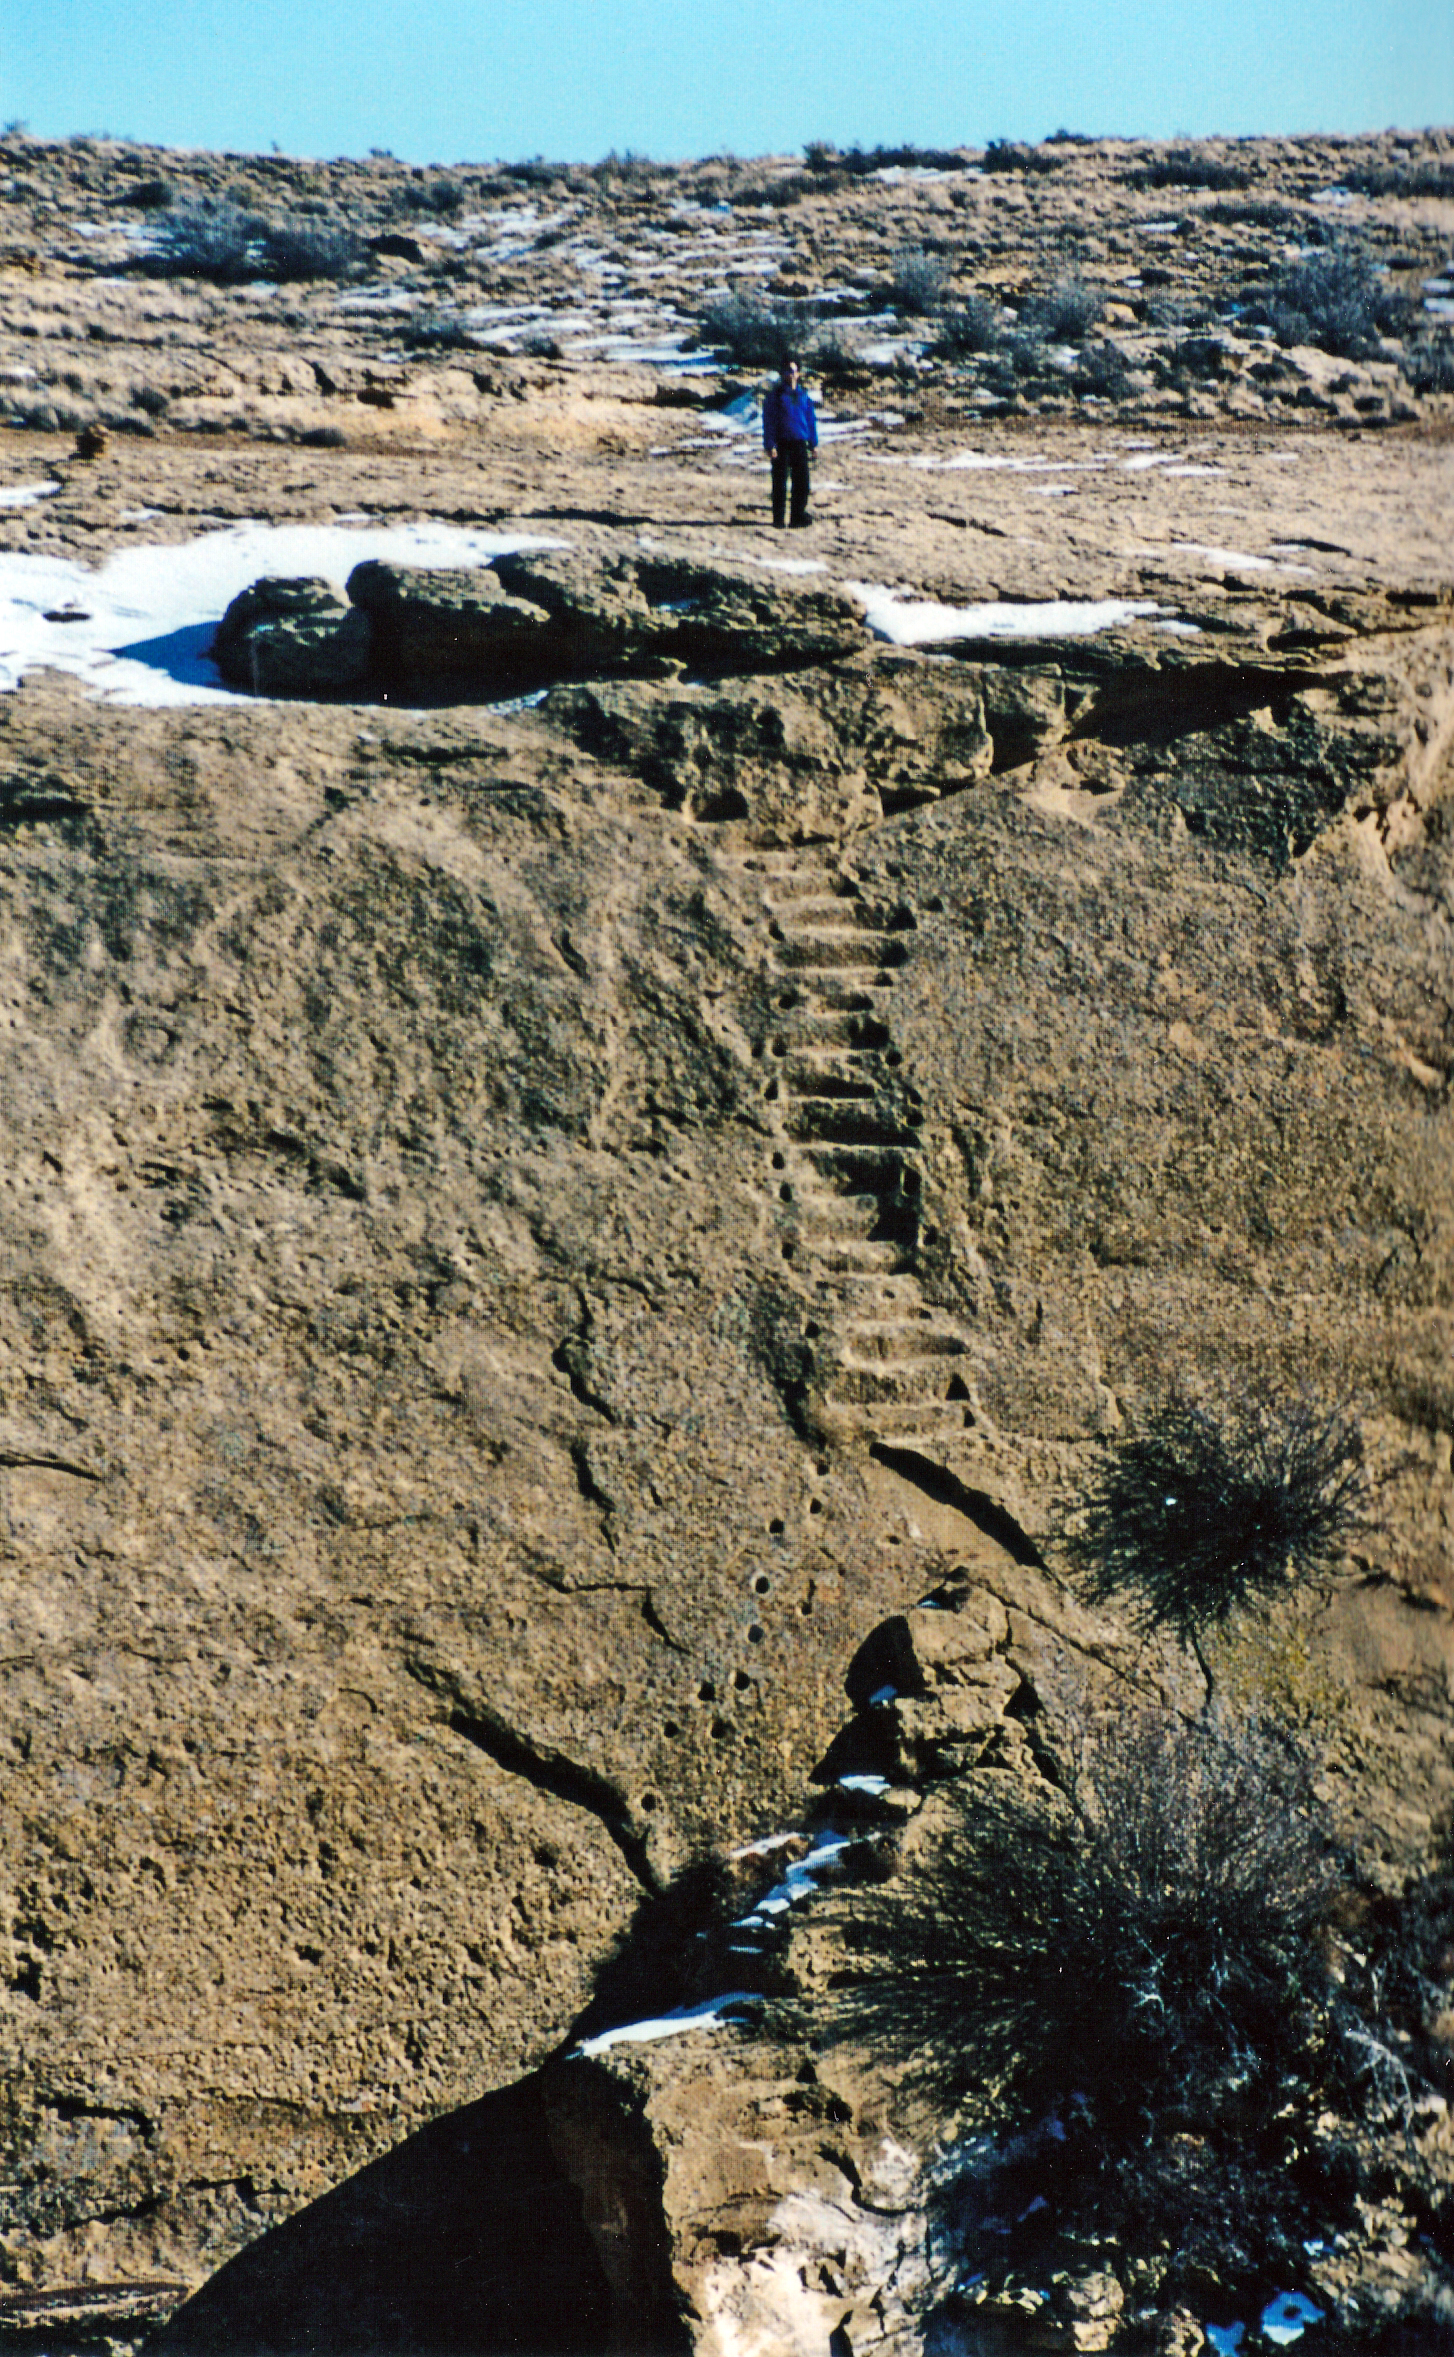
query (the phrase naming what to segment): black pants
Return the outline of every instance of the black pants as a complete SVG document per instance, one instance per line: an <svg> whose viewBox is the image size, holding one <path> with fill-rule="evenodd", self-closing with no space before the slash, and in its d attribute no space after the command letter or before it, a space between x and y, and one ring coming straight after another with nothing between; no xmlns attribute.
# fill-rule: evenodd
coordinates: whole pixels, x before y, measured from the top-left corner
<svg viewBox="0 0 1454 2357"><path fill-rule="evenodd" d="M791 479L791 525L800 526L807 524L810 482L808 445L804 440L793 439L782 442L771 462L773 523L780 528L784 524L788 484Z"/></svg>

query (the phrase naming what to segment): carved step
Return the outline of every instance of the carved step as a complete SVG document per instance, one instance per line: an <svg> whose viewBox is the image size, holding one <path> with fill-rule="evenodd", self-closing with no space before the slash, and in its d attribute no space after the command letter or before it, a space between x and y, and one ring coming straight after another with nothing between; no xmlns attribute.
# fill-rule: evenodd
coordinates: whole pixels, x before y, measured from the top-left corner
<svg viewBox="0 0 1454 2357"><path fill-rule="evenodd" d="M771 1052L789 1052L799 1056L835 1053L881 1054L891 1046L888 1025L868 1007L825 1007L805 999L801 1006L784 1012Z"/></svg>
<svg viewBox="0 0 1454 2357"><path fill-rule="evenodd" d="M850 1344L843 1363L864 1365L876 1362L939 1361L965 1356L969 1347L960 1336L932 1325L926 1315L924 1322L909 1317L872 1324L854 1319L846 1329Z"/></svg>
<svg viewBox="0 0 1454 2357"><path fill-rule="evenodd" d="M825 891L820 883L814 890L788 896L775 891L764 896L764 905L780 922L784 930L796 931L806 926L852 926L884 931L881 919L861 903L856 894Z"/></svg>
<svg viewBox="0 0 1454 2357"><path fill-rule="evenodd" d="M816 1170L826 1185L852 1192L860 1191L917 1193L918 1173L906 1162L904 1145L898 1142L880 1143L860 1138L837 1142L802 1140L799 1149L804 1165Z"/></svg>
<svg viewBox="0 0 1454 2357"><path fill-rule="evenodd" d="M908 1358L888 1363L859 1362L856 1358L841 1357L825 1384L829 1400L862 1403L894 1402L908 1406L933 1406L938 1413L948 1408L962 1417L963 1402L944 1399L946 1361L942 1357Z"/></svg>
<svg viewBox="0 0 1454 2357"><path fill-rule="evenodd" d="M792 973L857 969L885 972L904 966L908 955L901 937L850 927L824 927L796 934L774 944L775 963L780 970Z"/></svg>
<svg viewBox="0 0 1454 2357"><path fill-rule="evenodd" d="M813 1250L813 1263L826 1274L893 1274L908 1271L912 1263L903 1244L894 1241L869 1238L835 1237L818 1243Z"/></svg>
<svg viewBox="0 0 1454 2357"><path fill-rule="evenodd" d="M845 1194L806 1194L794 1189L793 1200L799 1227L805 1239L868 1236L884 1217L882 1199L873 1193Z"/></svg>
<svg viewBox="0 0 1454 2357"><path fill-rule="evenodd" d="M847 1426L856 1427L865 1438L889 1446L921 1447L926 1442L944 1447L974 1426L975 1419L969 1403L943 1400L917 1403L902 1401L884 1403L834 1402L835 1412Z"/></svg>
<svg viewBox="0 0 1454 2357"><path fill-rule="evenodd" d="M885 1120L872 1101L863 1104L847 1099L797 1097L789 1100L785 1112L784 1126L790 1138L808 1143L855 1144L884 1149L910 1149L918 1143L915 1131L900 1128Z"/></svg>
<svg viewBox="0 0 1454 2357"><path fill-rule="evenodd" d="M869 1057L856 1066L841 1057L812 1059L811 1063L794 1056L784 1061L780 1068L781 1084L788 1096L801 1099L831 1097L846 1099L873 1100L881 1094L882 1078L875 1058Z"/></svg>

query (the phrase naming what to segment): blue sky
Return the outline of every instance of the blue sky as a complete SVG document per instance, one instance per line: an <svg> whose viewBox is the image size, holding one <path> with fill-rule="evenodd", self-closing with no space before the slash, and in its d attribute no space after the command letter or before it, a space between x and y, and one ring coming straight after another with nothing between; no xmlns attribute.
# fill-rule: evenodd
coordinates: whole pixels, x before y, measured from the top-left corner
<svg viewBox="0 0 1454 2357"><path fill-rule="evenodd" d="M41 136L100 131L168 144L330 156L383 147L413 162L549 157L594 160L613 147L664 157L793 151L817 136L847 143L980 144L992 136L1038 138L1055 129L1154 136L1416 127L1454 123L1454 4L1449 0L759 0L256 0L5 0L0 38L0 120L22 119Z"/></svg>

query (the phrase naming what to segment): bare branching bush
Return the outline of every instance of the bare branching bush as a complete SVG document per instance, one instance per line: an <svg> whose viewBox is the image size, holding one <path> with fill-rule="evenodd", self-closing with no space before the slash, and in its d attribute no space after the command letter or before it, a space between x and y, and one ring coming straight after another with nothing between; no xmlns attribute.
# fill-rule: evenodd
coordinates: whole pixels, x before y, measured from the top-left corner
<svg viewBox="0 0 1454 2357"><path fill-rule="evenodd" d="M832 2009L837 2032L865 2038L947 2111L974 2089L987 2121L1022 2128L1077 2090L1105 2116L1139 2118L1147 2105L1200 2104L1307 2043L1294 1998L1323 1992L1326 1974L1310 1937L1336 1887L1334 1860L1304 1763L1287 1744L1252 1727L1234 1733L1150 1717L1082 1731L1070 1803L1036 1811L1008 1781L986 1775L954 1793L955 1822L918 1872L844 1901L847 1966Z"/></svg>
<svg viewBox="0 0 1454 2357"><path fill-rule="evenodd" d="M1300 1402L1279 1409L1253 1399L1218 1411L1173 1394L1148 1419L1143 1429L1114 1452L1091 1487L1079 1528L1067 1542L1094 1602L1124 1602L1144 1628L1168 1627L1187 1644L1253 1598L1276 1590L1289 1580L1333 1571L1366 1514L1366 1483L1359 1429L1343 1412Z"/></svg>
<svg viewBox="0 0 1454 2357"><path fill-rule="evenodd" d="M1169 2288L1307 2278L1304 2243L1352 2224L1359 2178L1346 2122L1378 2100L1374 2063L1390 2043L1340 1984L1329 1920L1345 1877L1303 1757L1283 1738L1254 1724L1216 1726L1148 1715L1082 1727L1067 1797L1051 1808L993 1772L960 1787L950 1830L913 1870L835 1901L844 1962L829 1996L829 2037L865 2047L957 2137L942 2200L971 2268L1015 2269L1051 2239L1096 2251L1151 2253Z"/></svg>

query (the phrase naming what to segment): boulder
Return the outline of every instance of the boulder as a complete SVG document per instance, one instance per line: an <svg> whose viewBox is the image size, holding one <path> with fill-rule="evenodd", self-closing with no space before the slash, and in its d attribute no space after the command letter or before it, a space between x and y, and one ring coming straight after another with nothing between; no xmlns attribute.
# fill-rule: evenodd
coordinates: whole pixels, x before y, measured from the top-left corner
<svg viewBox="0 0 1454 2357"><path fill-rule="evenodd" d="M369 673L371 653L370 618L358 605L345 602L330 583L317 578L264 578L239 594L227 608L212 645L212 656L227 683L263 695L292 694L322 696L359 686Z"/></svg>
<svg viewBox="0 0 1454 2357"><path fill-rule="evenodd" d="M370 620L376 669L384 675L424 682L468 675L507 673L523 663L533 669L552 618L542 606L509 593L496 570L486 567L464 570L414 568L369 560L355 567L347 582L347 596Z"/></svg>
<svg viewBox="0 0 1454 2357"><path fill-rule="evenodd" d="M852 652L866 643L861 609L838 591L784 586L781 580L748 568L729 568L688 558L650 557L633 559L634 574L657 625L665 614L674 620L677 650L691 665L726 670L770 669L830 660Z"/></svg>

